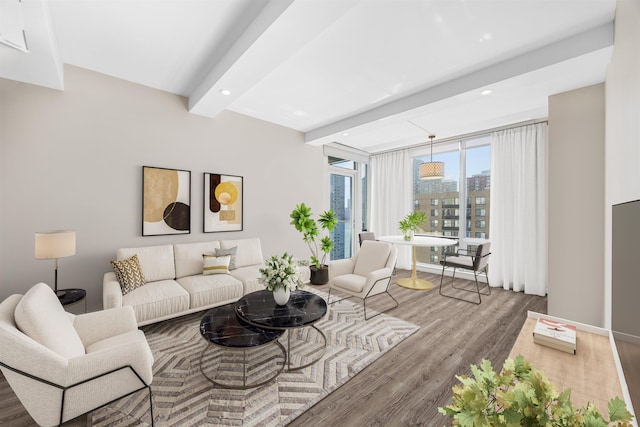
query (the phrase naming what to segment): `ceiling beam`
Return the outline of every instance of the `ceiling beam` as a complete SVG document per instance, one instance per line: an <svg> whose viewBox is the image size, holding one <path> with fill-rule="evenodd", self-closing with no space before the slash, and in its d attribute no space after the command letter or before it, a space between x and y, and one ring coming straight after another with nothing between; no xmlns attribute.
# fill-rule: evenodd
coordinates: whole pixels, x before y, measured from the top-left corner
<svg viewBox="0 0 640 427"><path fill-rule="evenodd" d="M227 36L231 43L219 58L214 58L214 64L189 95L189 111L198 114L210 117L214 117L227 107L237 96L238 92L245 92L236 82L235 86L231 81L225 82L225 75L229 81L229 77L238 66L238 62L249 50L252 46L295 0L267 0L266 4L260 9L252 13L248 10L244 15L244 19L248 17L250 21L244 25L239 22L234 27L236 32ZM219 91L223 89L232 90L233 98L229 96L220 96Z"/></svg>
<svg viewBox="0 0 640 427"><path fill-rule="evenodd" d="M228 107L238 98L317 36L360 2L355 0L335 2L326 8L326 3L300 0L270 0L256 17L239 36L237 40L215 64L189 96L189 112L213 118ZM302 29L296 26L295 37L291 37L290 27L301 22L305 23ZM231 94L223 95L219 92L227 89Z"/></svg>
<svg viewBox="0 0 640 427"><path fill-rule="evenodd" d="M305 132L305 142L314 145L326 144L337 140L337 136L345 131L369 124L373 122L406 113L429 104L526 73L533 71L595 51L609 47L613 45L613 22L612 22L512 58L399 99L321 127Z"/></svg>

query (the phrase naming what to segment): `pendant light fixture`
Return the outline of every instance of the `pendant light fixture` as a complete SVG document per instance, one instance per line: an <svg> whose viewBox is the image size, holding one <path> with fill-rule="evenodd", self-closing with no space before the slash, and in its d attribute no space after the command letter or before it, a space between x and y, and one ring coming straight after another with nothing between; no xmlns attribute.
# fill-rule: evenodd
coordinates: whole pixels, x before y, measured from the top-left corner
<svg viewBox="0 0 640 427"><path fill-rule="evenodd" d="M433 140L436 136L432 134L429 135L431 151L431 157L429 162L424 162L419 165L419 178L422 180L433 180L440 179L444 178L444 162L433 161Z"/></svg>

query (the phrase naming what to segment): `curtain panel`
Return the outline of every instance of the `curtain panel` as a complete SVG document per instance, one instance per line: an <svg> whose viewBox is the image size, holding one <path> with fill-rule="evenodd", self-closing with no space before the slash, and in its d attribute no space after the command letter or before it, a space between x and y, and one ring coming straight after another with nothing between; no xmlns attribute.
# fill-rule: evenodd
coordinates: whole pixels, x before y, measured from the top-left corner
<svg viewBox="0 0 640 427"><path fill-rule="evenodd" d="M492 246L489 273L489 279L492 285L536 295L545 295L547 290L547 151L547 123L541 123L492 133L491 152L491 208L490 225Z"/></svg>
<svg viewBox="0 0 640 427"><path fill-rule="evenodd" d="M412 212L412 190L413 186L412 165L408 150L401 150L392 152L372 155L370 160L371 168L371 196L370 231L374 232L377 237L387 235L395 235L400 234L399 223L408 213ZM398 247L398 257L397 264L398 268L411 269L411 252L409 246L402 245Z"/></svg>

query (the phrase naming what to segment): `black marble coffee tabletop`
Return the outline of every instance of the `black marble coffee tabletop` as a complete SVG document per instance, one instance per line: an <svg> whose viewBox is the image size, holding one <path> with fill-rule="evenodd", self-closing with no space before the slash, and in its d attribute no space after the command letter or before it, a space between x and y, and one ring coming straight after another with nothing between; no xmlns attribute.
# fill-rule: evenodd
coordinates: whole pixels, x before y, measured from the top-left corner
<svg viewBox="0 0 640 427"><path fill-rule="evenodd" d="M270 342L280 337L284 332L283 330L265 329L249 325L237 317L233 303L210 309L201 320L200 329L202 336L210 342L221 346L242 348L259 346Z"/></svg>
<svg viewBox="0 0 640 427"><path fill-rule="evenodd" d="M292 291L288 304L281 306L276 304L271 291L262 290L245 295L235 303L235 311L238 317L250 324L263 328L283 329L309 326L321 319L327 313L327 303L323 298L313 293L302 290Z"/></svg>

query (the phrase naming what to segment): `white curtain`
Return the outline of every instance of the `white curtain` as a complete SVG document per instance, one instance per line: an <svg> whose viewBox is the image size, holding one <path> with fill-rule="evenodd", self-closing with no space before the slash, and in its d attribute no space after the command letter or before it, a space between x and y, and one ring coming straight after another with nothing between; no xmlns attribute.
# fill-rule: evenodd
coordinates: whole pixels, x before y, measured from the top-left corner
<svg viewBox="0 0 640 427"><path fill-rule="evenodd" d="M547 125L541 123L492 133L491 152L491 169L490 230L492 245L489 266L489 278L492 285L536 295L545 295L547 286L547 241L546 237L547 211Z"/></svg>
<svg viewBox="0 0 640 427"><path fill-rule="evenodd" d="M370 162L371 196L370 230L378 236L400 234L399 221L412 211L412 190L413 186L412 177L412 162L407 150L401 150L371 156ZM397 264L398 268L407 269L411 268L411 254L409 246L398 246L398 259Z"/></svg>

